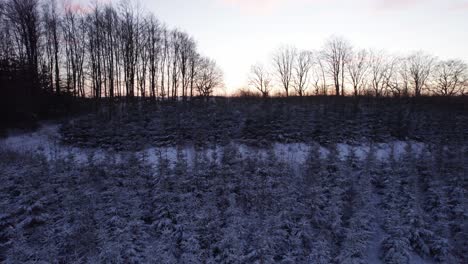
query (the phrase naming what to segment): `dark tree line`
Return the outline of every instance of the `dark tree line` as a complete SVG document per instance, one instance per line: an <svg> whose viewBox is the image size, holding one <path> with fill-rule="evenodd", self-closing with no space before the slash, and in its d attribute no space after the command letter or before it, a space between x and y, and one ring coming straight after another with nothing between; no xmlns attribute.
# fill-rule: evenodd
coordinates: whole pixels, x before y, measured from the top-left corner
<svg viewBox="0 0 468 264"><path fill-rule="evenodd" d="M155 100L175 100L179 98L186 100L195 96L210 96L222 83L222 72L213 60L206 58L199 54L195 40L183 31L170 29L153 15L133 6L132 2L123 1L118 4L96 4L83 6L67 1L47 0L0 0L0 78L4 102L11 100L24 102L24 107L14 102L3 110L19 107L26 112L41 107L41 99L59 95L74 98L95 98L138 97L151 98Z"/></svg>

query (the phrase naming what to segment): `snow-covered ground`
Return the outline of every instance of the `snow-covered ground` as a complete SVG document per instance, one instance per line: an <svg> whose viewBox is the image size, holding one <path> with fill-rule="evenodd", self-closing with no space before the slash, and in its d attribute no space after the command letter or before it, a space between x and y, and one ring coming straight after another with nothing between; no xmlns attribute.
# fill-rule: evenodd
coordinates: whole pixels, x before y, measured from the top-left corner
<svg viewBox="0 0 468 264"><path fill-rule="evenodd" d="M49 160L66 157L73 155L77 162L87 162L87 156L92 155L98 159L108 155L116 155L118 160L120 157L120 153L101 149L88 149L69 146L61 144L59 129L61 127L57 124L46 123L41 125L37 131L25 133L10 134L8 137L0 139L0 147L22 153L31 153L42 154ZM412 141L407 142L403 141L393 141L386 143L379 143L369 144L369 142L363 142L360 144L352 145L341 143L336 144L340 159L345 160L352 150L357 158L363 160L367 156L371 148L375 149L376 158L384 161L388 159L392 151L396 158L400 157L405 153L405 149L409 143L414 153L419 154L424 148L424 143ZM275 143L273 146L274 151L278 158L293 163L304 163L310 150L311 146L304 143ZM173 162L176 158L177 147L152 147L142 151L133 152L140 156L145 156L149 161L153 163L157 162L159 155L164 155ZM266 150L248 146L243 144L237 144L242 155L248 156L254 153L261 156L266 156ZM183 150L189 161L193 161L194 154L194 146L185 146ZM319 147L322 158L324 158L330 153L329 148L314 143L314 145ZM220 154L222 149L217 146L216 150Z"/></svg>
<svg viewBox="0 0 468 264"><path fill-rule="evenodd" d="M463 225L466 219L465 204L466 157L462 146L439 148L439 152L430 153L423 143L398 141L374 144L367 142L354 145L339 143L334 146L321 146L317 144L274 144L272 148L256 148L237 143L201 149L192 146L151 148L135 152L119 152L100 149L84 149L61 144L59 126L49 123L34 132L10 135L0 141L0 262L13 263L35 262L86 263L404 263L463 263L466 240ZM357 159L348 159L353 151Z"/></svg>

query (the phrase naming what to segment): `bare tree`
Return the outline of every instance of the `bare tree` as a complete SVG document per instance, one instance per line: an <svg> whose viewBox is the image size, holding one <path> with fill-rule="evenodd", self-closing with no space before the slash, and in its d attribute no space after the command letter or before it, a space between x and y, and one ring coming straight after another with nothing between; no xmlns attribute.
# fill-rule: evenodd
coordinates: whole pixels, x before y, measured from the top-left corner
<svg viewBox="0 0 468 264"><path fill-rule="evenodd" d="M449 60L445 61L442 61L436 64L433 71L433 77L434 81L433 85L431 89L434 94L438 95L447 96L451 96L463 94L467 88L468 82L468 67L466 63L460 60Z"/></svg>
<svg viewBox="0 0 468 264"><path fill-rule="evenodd" d="M194 89L196 85L196 79L198 75L198 68L199 70L198 64L200 60L200 56L199 55L195 49L192 49L192 50L189 57L189 69L190 89L190 98L192 98L194 94Z"/></svg>
<svg viewBox="0 0 468 264"><path fill-rule="evenodd" d="M6 97L22 103L21 108L26 112L37 113L45 102L59 103L55 100L47 101L50 94L62 94L64 101L68 93L74 97L85 97L90 96L96 98L122 96L140 96L145 97L148 93L154 100L159 96L175 98L181 94L184 99L198 90L208 97L222 81L222 75L212 61L199 58L195 41L186 33L169 29L162 25L150 14L146 14L130 1L121 1L117 9L112 2L93 1L91 5L84 6L69 0L0 0L0 78L3 87L7 86ZM6 106L7 98L1 104Z"/></svg>
<svg viewBox="0 0 468 264"><path fill-rule="evenodd" d="M303 96L307 90L310 79L310 72L313 65L313 57L311 51L301 51L298 55L296 61L294 65L294 76L293 80L295 89L299 96Z"/></svg>
<svg viewBox="0 0 468 264"><path fill-rule="evenodd" d="M410 84L409 77L408 64L406 58L396 57L394 60L393 68L394 68L393 73L388 80L389 89L391 94L396 97L405 96L409 96L409 88Z"/></svg>
<svg viewBox="0 0 468 264"><path fill-rule="evenodd" d="M430 76L434 61L434 58L430 55L426 54L422 52L417 52L407 57L409 69L409 76L413 86L415 96L420 96L422 92L425 87Z"/></svg>
<svg viewBox="0 0 468 264"><path fill-rule="evenodd" d="M126 96L133 97L135 94L135 84L136 64L137 60L136 51L136 27L135 22L136 18L133 10L128 3L121 2L120 24L120 39L122 51L123 61L125 88L126 92Z"/></svg>
<svg viewBox="0 0 468 264"><path fill-rule="evenodd" d="M335 95L340 95L340 89L342 97L344 94L344 90L345 68L348 62L351 49L351 45L345 39L338 37L331 37L326 43L322 52L323 58L327 66L328 71L332 76L334 81L335 91Z"/></svg>
<svg viewBox="0 0 468 264"><path fill-rule="evenodd" d="M271 89L271 76L269 72L265 69L263 65L259 64L256 64L251 67L251 72L249 78L249 84L256 89L261 93L263 97L268 97L269 93Z"/></svg>
<svg viewBox="0 0 468 264"><path fill-rule="evenodd" d="M165 74L166 64L169 64L168 59L169 55L168 52L169 54L168 48L169 50L167 38L168 38L168 30L165 25L162 25L161 30L161 36L160 67L159 65L161 82L160 87L160 95L163 101L166 95L166 91L165 87L170 85L169 84L168 85L169 81L168 79L166 84L165 80Z"/></svg>
<svg viewBox="0 0 468 264"><path fill-rule="evenodd" d="M59 53L60 52L59 45L59 38L60 20L57 8L57 4L56 0L48 0L43 6L44 8L43 13L43 17L46 34L47 48L50 63L49 68L51 75L54 70L55 74L55 84L52 77L50 83L51 87L55 86L55 91L58 95L60 92Z"/></svg>
<svg viewBox="0 0 468 264"><path fill-rule="evenodd" d="M85 96L84 83L85 42L85 32L86 28L85 23L85 18L79 13L74 11L70 5L65 5L65 12L62 25L63 29L62 30L64 37L66 56L67 86L73 91L73 95L83 97Z"/></svg>
<svg viewBox="0 0 468 264"><path fill-rule="evenodd" d="M103 16L103 41L102 45L103 49L102 54L103 56L105 76L105 92L106 96L113 98L115 96L116 78L117 80L116 73L118 72L116 50L117 35L116 30L117 32L118 15L115 9L110 6L106 6L104 9L102 16Z"/></svg>
<svg viewBox="0 0 468 264"><path fill-rule="evenodd" d="M370 88L372 89L373 95L377 96L378 97L382 95L384 87L385 66L385 56L386 56L383 51L372 51L370 57L369 64L370 62Z"/></svg>
<svg viewBox="0 0 468 264"><path fill-rule="evenodd" d="M149 71L149 67L151 42L151 36L149 33L149 23L147 19L143 18L141 22L138 18L137 37L137 47L138 52L137 63L137 77L139 86L140 96L142 97L146 97L148 76L147 75Z"/></svg>
<svg viewBox="0 0 468 264"><path fill-rule="evenodd" d="M213 60L206 58L201 58L198 65L199 67L196 85L199 95L207 98L213 94L215 88L218 88L222 86L223 75L222 72Z"/></svg>
<svg viewBox="0 0 468 264"><path fill-rule="evenodd" d="M40 30L39 32L40 14L38 9L39 1L37 0L10 0L5 3L5 15L9 23L13 29L13 34L17 43L17 53L20 61L24 61L26 64L28 73L32 82L29 93L34 94L39 86L38 66L39 52L39 46Z"/></svg>
<svg viewBox="0 0 468 264"><path fill-rule="evenodd" d="M170 30L166 30L164 36L164 48L166 63L166 69L165 71L167 80L166 85L167 83L166 91L167 99L169 100L171 96L171 92L170 90L172 81L171 80L171 70L172 60L175 60L174 59L171 52L172 46L172 34Z"/></svg>
<svg viewBox="0 0 468 264"><path fill-rule="evenodd" d="M388 56L386 62L386 66L384 78L384 95L386 96L390 96L395 90L395 80L396 82L398 76L397 72L399 64L399 58L394 56Z"/></svg>
<svg viewBox="0 0 468 264"><path fill-rule="evenodd" d="M312 85L313 85L315 92L314 90L315 95L327 95L328 91L328 86L327 82L326 73L325 63L323 58L320 53L315 53L315 56L313 56L312 72L311 77Z"/></svg>
<svg viewBox="0 0 468 264"><path fill-rule="evenodd" d="M181 74L182 92L182 97L185 101L188 95L188 90L191 82L190 73L190 63L191 57L196 47L195 41L189 37L186 33L182 33L180 41L181 41L180 56L180 70Z"/></svg>
<svg viewBox="0 0 468 264"><path fill-rule="evenodd" d="M285 91L287 98L289 95L289 89L293 80L293 65L295 61L296 54L297 52L295 48L290 46L283 46L276 51L273 56L273 62L276 72Z"/></svg>
<svg viewBox="0 0 468 264"><path fill-rule="evenodd" d="M353 87L354 96L358 96L366 84L366 79L369 68L369 53L364 49L357 52L352 53L347 67L348 72L349 80Z"/></svg>
<svg viewBox="0 0 468 264"><path fill-rule="evenodd" d="M89 57L90 61L89 61L91 81L92 87L92 94L94 98L101 98L102 94L103 82L103 58L102 54L103 34L103 19L101 15L101 7L97 2L93 8L93 11L88 14L86 19L87 23L87 33L88 41L87 45Z"/></svg>
<svg viewBox="0 0 468 264"><path fill-rule="evenodd" d="M178 94L179 83L179 79L181 72L181 66L180 68L181 60L181 39L183 34L179 31L178 30L174 30L171 35L171 39L172 57L172 71L171 69L172 75L172 91L171 89L172 95L172 99L174 100L177 98Z"/></svg>
<svg viewBox="0 0 468 264"><path fill-rule="evenodd" d="M396 65L397 60L393 57L389 55L382 51L372 51L370 57L369 63L370 63L369 69L370 79L370 86L374 95L378 97L387 95L391 91L392 79L395 73Z"/></svg>
<svg viewBox="0 0 468 264"><path fill-rule="evenodd" d="M160 25L158 20L151 14L148 19L149 48L149 73L150 81L149 79L150 85L150 94L153 99L155 99L158 93L157 89L158 75L159 66L158 62L160 58L161 43L161 38Z"/></svg>
<svg viewBox="0 0 468 264"><path fill-rule="evenodd" d="M43 7L42 18L43 26L45 33L45 45L44 49L46 58L45 57L46 62L43 66L48 76L48 82L47 89L51 95L53 93L54 85L54 79L53 70L54 66L53 45L52 33L51 24L51 13L49 3L43 3Z"/></svg>

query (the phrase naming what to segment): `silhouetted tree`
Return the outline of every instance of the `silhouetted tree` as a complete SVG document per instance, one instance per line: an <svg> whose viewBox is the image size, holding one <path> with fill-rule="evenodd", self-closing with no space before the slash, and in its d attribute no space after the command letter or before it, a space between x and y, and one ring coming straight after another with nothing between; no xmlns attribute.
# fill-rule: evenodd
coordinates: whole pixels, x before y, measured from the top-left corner
<svg viewBox="0 0 468 264"><path fill-rule="evenodd" d="M328 91L328 88L326 74L325 62L323 56L317 52L315 52L313 58L312 75L311 77L315 95L327 95Z"/></svg>
<svg viewBox="0 0 468 264"><path fill-rule="evenodd" d="M207 97L211 96L213 93L215 88L218 88L223 85L222 80L223 76L222 72L213 60L206 58L201 58L199 64L199 68L196 83L197 89L200 96Z"/></svg>
<svg viewBox="0 0 468 264"><path fill-rule="evenodd" d="M57 4L56 0L49 0L43 4L43 14L44 28L46 36L46 47L48 59L50 63L49 65L50 79L50 88L55 87L55 91L58 95L60 92L60 78L59 55L60 50L59 43L59 31L61 28L60 24L61 24L57 8ZM55 73L55 79L51 76Z"/></svg>
<svg viewBox="0 0 468 264"><path fill-rule="evenodd" d="M86 48L85 36L86 33L85 18L82 13L74 9L70 4L65 7L64 17L62 23L62 29L66 54L66 63L65 67L67 74L67 89L71 90L73 95L83 97L85 96L85 74L84 69Z"/></svg>
<svg viewBox="0 0 468 264"><path fill-rule="evenodd" d="M373 94L378 97L387 95L390 88L390 82L395 70L396 61L390 56L386 54L382 51L372 51L370 55L370 67L369 71L370 75L370 88Z"/></svg>
<svg viewBox="0 0 468 264"><path fill-rule="evenodd" d="M157 97L158 93L157 85L158 81L159 61L161 57L161 37L160 24L158 20L151 14L147 20L148 25L149 49L149 70L150 96L154 99Z"/></svg>
<svg viewBox="0 0 468 264"><path fill-rule="evenodd" d="M293 67L294 76L293 79L294 87L298 95L302 97L305 94L309 84L310 78L310 72L313 65L313 57L311 51L300 51L297 56L296 61Z"/></svg>
<svg viewBox="0 0 468 264"><path fill-rule="evenodd" d="M423 90L426 86L429 79L434 62L435 59L430 55L426 54L422 52L417 52L407 57L408 63L409 76L413 87L414 95L416 96L420 96Z"/></svg>
<svg viewBox="0 0 468 264"><path fill-rule="evenodd" d="M249 83L253 88L257 90L261 93L263 97L268 97L269 93L271 89L271 77L269 72L265 69L263 65L259 64L256 64L251 67L251 72L249 78Z"/></svg>
<svg viewBox="0 0 468 264"><path fill-rule="evenodd" d="M345 67L348 62L350 54L351 48L350 44L344 39L339 37L331 37L326 43L323 49L322 54L324 61L327 66L327 69L330 75L331 74L334 81L335 91L335 95L340 95L340 88L341 90L341 95L344 96L344 91Z"/></svg>
<svg viewBox="0 0 468 264"><path fill-rule="evenodd" d="M369 56L368 51L363 49L357 52L353 52L350 56L350 60L347 66L348 76L353 89L354 96L358 96L364 88L366 84L366 79L368 72L369 68L369 64L368 60Z"/></svg>
<svg viewBox="0 0 468 264"><path fill-rule="evenodd" d="M450 96L464 94L464 93L468 86L468 68L466 63L460 60L448 60L446 61L442 61L436 64L433 70L433 80L434 82L431 86L431 91L435 94L445 96Z"/></svg>
<svg viewBox="0 0 468 264"><path fill-rule="evenodd" d="M278 77L287 97L289 96L289 92L293 79L293 72L295 59L297 52L295 48L290 46L283 46L276 51L273 56L273 64Z"/></svg>
<svg viewBox="0 0 468 264"><path fill-rule="evenodd" d="M31 80L31 84L28 92L30 95L37 94L39 87L38 63L40 54L39 53L40 23L40 13L38 8L39 4L39 0L12 0L5 2L5 16L8 21L8 25L12 27L13 40L16 42L16 54L18 57L20 63L25 63L27 68L27 73Z"/></svg>

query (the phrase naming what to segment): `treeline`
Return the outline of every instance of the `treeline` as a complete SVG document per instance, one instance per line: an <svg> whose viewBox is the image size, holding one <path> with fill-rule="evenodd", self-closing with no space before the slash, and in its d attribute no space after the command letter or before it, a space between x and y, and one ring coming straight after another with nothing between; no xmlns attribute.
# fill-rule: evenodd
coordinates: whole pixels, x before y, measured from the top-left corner
<svg viewBox="0 0 468 264"><path fill-rule="evenodd" d="M468 65L460 59L442 60L421 51L404 56L393 55L382 51L355 48L346 40L340 37L332 37L326 41L322 49L317 51L305 50L299 50L292 46L283 46L274 52L268 66L258 63L252 66L249 77L249 85L265 97L270 95L274 90L285 96L294 95L324 95L331 94L335 95L372 96L380 97L385 96L416 96L427 95L450 96L466 95L468 91Z"/></svg>
<svg viewBox="0 0 468 264"><path fill-rule="evenodd" d="M103 4L99 2L86 6L68 1L44 0L0 0L0 79L4 102L9 107L5 109L24 108L26 112L46 106L39 100L59 95L76 98L149 97L155 99L164 99L187 98L195 96L210 96L215 88L222 85L222 72L213 60L199 54L195 40L185 32L169 28L150 13L143 11L127 0L116 4L110 3Z"/></svg>

